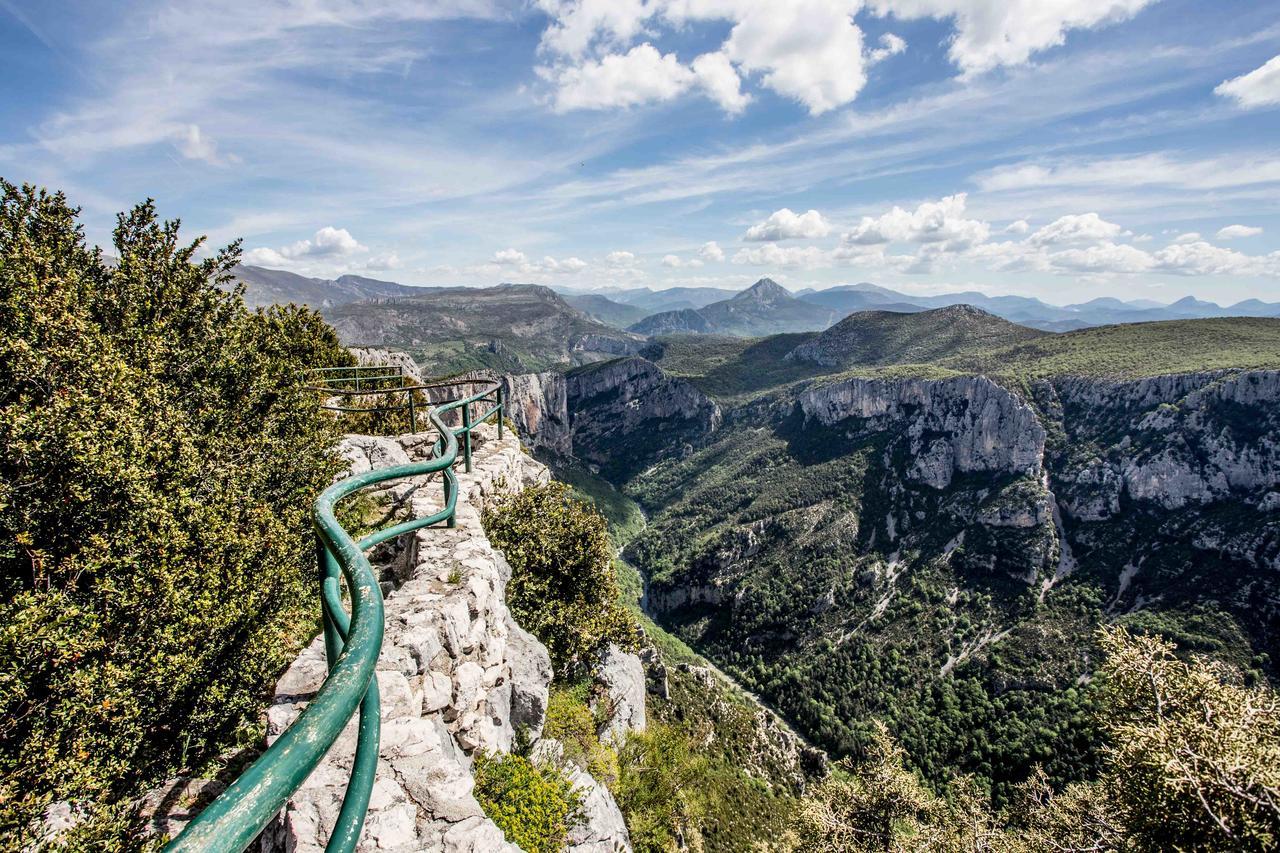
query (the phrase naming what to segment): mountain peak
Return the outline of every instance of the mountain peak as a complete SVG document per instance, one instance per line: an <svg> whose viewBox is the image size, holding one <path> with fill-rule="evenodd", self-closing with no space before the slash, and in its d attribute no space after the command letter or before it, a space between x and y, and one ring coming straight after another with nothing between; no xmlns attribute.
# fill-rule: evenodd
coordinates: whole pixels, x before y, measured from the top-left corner
<svg viewBox="0 0 1280 853"><path fill-rule="evenodd" d="M750 301L770 304L780 302L788 301L795 298L791 293L771 279L766 277L759 280L750 287L733 297L734 301Z"/></svg>

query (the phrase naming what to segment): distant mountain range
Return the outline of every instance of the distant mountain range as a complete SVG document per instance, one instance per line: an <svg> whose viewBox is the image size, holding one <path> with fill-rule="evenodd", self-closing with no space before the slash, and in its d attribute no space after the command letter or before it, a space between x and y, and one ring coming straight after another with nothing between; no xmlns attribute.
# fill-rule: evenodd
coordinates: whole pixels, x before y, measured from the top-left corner
<svg viewBox="0 0 1280 853"><path fill-rule="evenodd" d="M652 336L677 333L717 334L748 337L788 332L810 331L825 328L841 318L845 312L801 300L772 280L764 277L746 290L696 309L686 308L665 311L651 316L630 327L631 331Z"/></svg>
<svg viewBox="0 0 1280 853"><path fill-rule="evenodd" d="M822 331L853 312L870 310L909 313L962 304L971 305L1009 321L1040 330L1058 332L1111 324L1217 317L1280 317L1280 303L1250 299L1226 306L1189 296L1167 305L1143 299L1125 301L1111 296L1058 307L1028 296L990 296L973 290L926 296L908 294L867 282L792 293L766 277L743 291L709 287L641 288L583 291L561 288L555 292L557 307L594 326L649 336L677 334L709 334L735 336L759 336L787 332ZM416 287L349 274L333 279L311 278L284 271L244 265L235 270L250 305L294 302L313 306L327 313L352 304L396 298L428 299L434 293L492 290L485 288Z"/></svg>
<svg viewBox="0 0 1280 853"><path fill-rule="evenodd" d="M1229 316L1280 317L1280 302L1270 303L1253 298L1226 307L1190 296L1168 305L1145 299L1125 301L1110 296L1059 307L1028 296L989 296L974 290L919 297L865 282L819 290L806 289L791 294L796 300L831 310L837 319L860 310L911 312L962 304L972 305L1010 321L1046 331L1065 331L1109 324ZM620 304L652 308L654 315L632 326L632 330L649 335L694 331L687 319L670 313L684 309L699 310L714 301L700 306L689 303L715 294L721 303L734 296L734 292L710 288L675 288L655 291L646 288L621 291L595 291L590 294ZM706 330L713 333L758 335L787 331L820 330L835 321L815 312L808 326L796 326L790 316L786 323L766 329L756 322L749 331Z"/></svg>

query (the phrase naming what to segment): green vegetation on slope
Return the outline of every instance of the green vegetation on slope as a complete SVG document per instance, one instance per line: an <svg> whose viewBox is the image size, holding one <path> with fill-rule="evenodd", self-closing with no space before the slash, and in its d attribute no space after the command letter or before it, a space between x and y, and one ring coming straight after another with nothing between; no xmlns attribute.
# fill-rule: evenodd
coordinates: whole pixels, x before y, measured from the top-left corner
<svg viewBox="0 0 1280 853"><path fill-rule="evenodd" d="M1221 369L1256 369L1280 367L1280 318L1215 318L1104 326L1037 338L1028 342L987 350L963 350L943 360L942 364L953 369L1019 381L1054 376L1082 376L1126 378Z"/></svg>
<svg viewBox="0 0 1280 853"><path fill-rule="evenodd" d="M0 184L0 598L0 846L16 849L26 841L32 818L52 799L73 799L109 810L182 767L198 767L258 729L263 699L279 672L316 630L314 559L309 520L310 503L340 468L331 450L337 432L296 378L302 367L347 362L331 330L311 312L287 307L250 312L237 295L219 289L238 258L235 246L196 264L196 244L180 243L177 222L159 222L150 202L120 216L114 235L115 266L86 246L77 218L62 196ZM124 843L92 822L81 830L106 847Z"/></svg>
<svg viewBox="0 0 1280 853"><path fill-rule="evenodd" d="M812 340L795 348L792 359L830 366L874 366L930 363L962 353L1013 345L1044 338L1048 333L1015 324L969 305L957 305L921 312L863 311L853 313Z"/></svg>
<svg viewBox="0 0 1280 853"><path fill-rule="evenodd" d="M1240 688L1237 673L1203 660L1184 662L1175 656L1173 644L1113 628L1101 634L1100 644L1105 653L1098 719L1109 741L1100 778L1055 791L1039 771L1017 787L1006 808L993 813L974 779L963 778L949 784L943 797L929 790L904 768L904 756L885 729L877 729L867 752L810 792L798 809L785 847L797 851L933 851L982 850L1030 853L1071 850L1220 850L1261 851L1275 849L1280 837L1280 699L1270 688Z"/></svg>
<svg viewBox="0 0 1280 853"><path fill-rule="evenodd" d="M604 517L572 495L568 486L555 481L502 497L485 509L483 524L492 545L503 552L513 569L507 588L507 604L519 623L538 637L547 648L556 671L569 679L587 670L602 647L613 641L624 648L634 648L637 642L635 622L620 600L613 564L614 551Z"/></svg>
<svg viewBox="0 0 1280 853"><path fill-rule="evenodd" d="M445 375L483 367L505 372L531 372L563 367L585 360L584 352L620 353L636 346L640 339L582 315L549 288L536 285L506 284L488 288L443 288L426 290L420 294L338 306L324 310L344 343L363 346L392 346L408 350L429 375Z"/></svg>
<svg viewBox="0 0 1280 853"><path fill-rule="evenodd" d="M508 841L518 846L526 853L559 853L564 847L569 831L580 818L581 798L561 771L553 766L535 764L519 754L491 755L481 753L476 756L473 765L476 798L485 812L503 832Z"/></svg>

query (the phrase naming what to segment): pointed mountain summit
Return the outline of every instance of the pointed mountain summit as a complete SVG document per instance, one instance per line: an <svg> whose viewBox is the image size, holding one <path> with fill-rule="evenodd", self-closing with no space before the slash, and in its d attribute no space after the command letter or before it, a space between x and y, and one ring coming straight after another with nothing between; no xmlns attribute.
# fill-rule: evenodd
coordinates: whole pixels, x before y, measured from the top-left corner
<svg viewBox="0 0 1280 853"><path fill-rule="evenodd" d="M734 296L728 301L735 302L752 302L764 305L772 305L797 299L789 291L768 277L759 280L750 287Z"/></svg>
<svg viewBox="0 0 1280 853"><path fill-rule="evenodd" d="M742 336L757 336L787 332L814 331L827 328L840 317L840 313L825 306L816 305L799 299L770 278L762 278L750 287L728 299L707 305L698 312L707 320L715 333Z"/></svg>

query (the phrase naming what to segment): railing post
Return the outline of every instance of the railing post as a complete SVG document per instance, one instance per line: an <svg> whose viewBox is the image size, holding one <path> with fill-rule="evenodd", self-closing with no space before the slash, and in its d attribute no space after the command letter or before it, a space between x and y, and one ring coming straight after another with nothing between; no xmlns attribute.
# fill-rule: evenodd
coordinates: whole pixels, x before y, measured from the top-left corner
<svg viewBox="0 0 1280 853"><path fill-rule="evenodd" d="M337 561L327 547L322 537L316 532L316 546L323 630L328 667L332 669L342 651L344 643L325 602L324 588L327 580L331 578L337 581L340 575L340 568Z"/></svg>
<svg viewBox="0 0 1280 853"><path fill-rule="evenodd" d="M408 405L410 418L411 422L410 427L410 433L416 433L416 412L414 396L414 391L411 389L407 391L408 397Z"/></svg>
<svg viewBox="0 0 1280 853"><path fill-rule="evenodd" d="M503 437L503 421L505 409L504 402L504 394L502 385L500 383L496 392L498 412L497 436L500 442Z"/></svg>
<svg viewBox="0 0 1280 853"><path fill-rule="evenodd" d="M464 454L465 470L468 474L472 472L472 455L470 402L462 404L462 416L464 432Z"/></svg>
<svg viewBox="0 0 1280 853"><path fill-rule="evenodd" d="M452 497L453 491L453 481L449 473L449 469L444 469L442 475L444 482L443 493L444 491L444 507L448 506ZM452 513L447 517L446 526L449 528L456 528L456 513Z"/></svg>

